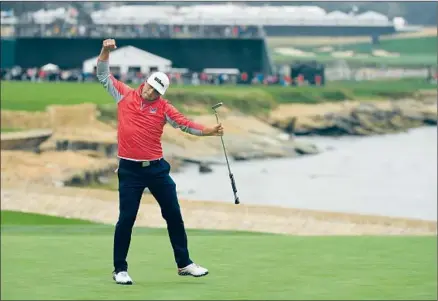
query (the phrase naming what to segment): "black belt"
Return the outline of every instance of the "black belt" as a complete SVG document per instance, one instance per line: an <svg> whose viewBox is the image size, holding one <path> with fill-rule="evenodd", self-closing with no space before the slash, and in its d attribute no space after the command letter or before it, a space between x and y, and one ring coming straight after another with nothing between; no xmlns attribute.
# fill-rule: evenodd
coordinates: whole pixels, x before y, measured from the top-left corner
<svg viewBox="0 0 438 301"><path fill-rule="evenodd" d="M126 164L127 164L131 166L142 167L146 167L152 165L154 165L160 163L163 159L163 158L155 160L145 161L136 161L120 158L120 161L123 161L125 165Z"/></svg>

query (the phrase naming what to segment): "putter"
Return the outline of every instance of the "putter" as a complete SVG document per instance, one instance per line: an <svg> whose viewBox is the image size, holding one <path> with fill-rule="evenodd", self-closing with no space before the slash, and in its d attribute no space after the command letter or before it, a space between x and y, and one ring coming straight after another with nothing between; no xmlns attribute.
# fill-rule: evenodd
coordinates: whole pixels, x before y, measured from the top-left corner
<svg viewBox="0 0 438 301"><path fill-rule="evenodd" d="M228 169L230 178L235 200L235 204L240 204L239 198L238 198L237 194L237 190L235 182L234 177L231 171L227 155L226 150L222 136L220 136L224 152ZM219 124L219 120L218 115L216 109L222 106L224 104L221 102L217 104L212 106L212 108L214 111L216 118L218 124Z"/></svg>

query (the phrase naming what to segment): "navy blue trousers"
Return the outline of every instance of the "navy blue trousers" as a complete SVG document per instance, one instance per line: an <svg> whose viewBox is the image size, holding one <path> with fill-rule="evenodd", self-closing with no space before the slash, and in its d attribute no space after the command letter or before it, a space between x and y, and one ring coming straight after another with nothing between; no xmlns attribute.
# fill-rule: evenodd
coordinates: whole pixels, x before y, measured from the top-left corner
<svg viewBox="0 0 438 301"><path fill-rule="evenodd" d="M119 217L115 229L114 237L113 258L114 269L116 272L123 271L127 271L128 267L127 258L131 240L132 229L134 225L139 208L141 198L145 188L147 187L155 198L160 206L162 215L167 224L167 228L176 263L179 269L192 263L189 256L187 237L183 220L177 196L175 183L169 174L170 170L170 165L167 161L163 159L152 162L149 166L143 167L141 162L136 162L128 160L120 159L118 171L119 187Z"/></svg>

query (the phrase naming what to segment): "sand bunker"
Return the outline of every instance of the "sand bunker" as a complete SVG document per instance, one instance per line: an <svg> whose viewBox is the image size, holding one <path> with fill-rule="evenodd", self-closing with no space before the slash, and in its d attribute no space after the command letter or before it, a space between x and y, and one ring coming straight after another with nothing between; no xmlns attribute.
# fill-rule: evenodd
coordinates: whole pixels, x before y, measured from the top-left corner
<svg viewBox="0 0 438 301"><path fill-rule="evenodd" d="M331 53L331 56L334 57L338 58L353 57L354 55L354 51L348 50L350 51L336 51Z"/></svg>
<svg viewBox="0 0 438 301"><path fill-rule="evenodd" d="M315 50L318 52L331 52L335 49L333 47L329 46L322 46L324 47L320 47Z"/></svg>
<svg viewBox="0 0 438 301"><path fill-rule="evenodd" d="M373 50L372 53L373 56L380 57L400 57L400 54L398 53L394 53L383 50Z"/></svg>
<svg viewBox="0 0 438 301"><path fill-rule="evenodd" d="M301 57L314 57L315 55L314 53L310 52L306 52L298 49L292 48L275 48L275 51L276 53L288 56Z"/></svg>

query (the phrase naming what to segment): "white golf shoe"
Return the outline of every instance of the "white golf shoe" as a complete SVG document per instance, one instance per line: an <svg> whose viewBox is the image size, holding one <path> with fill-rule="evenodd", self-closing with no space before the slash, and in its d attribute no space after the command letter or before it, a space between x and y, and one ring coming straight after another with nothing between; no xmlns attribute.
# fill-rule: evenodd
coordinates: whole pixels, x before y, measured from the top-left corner
<svg viewBox="0 0 438 301"><path fill-rule="evenodd" d="M178 271L178 275L183 276L187 276L200 277L205 276L209 273L207 269L200 266L194 263L191 264L183 268L179 268Z"/></svg>
<svg viewBox="0 0 438 301"><path fill-rule="evenodd" d="M113 272L113 280L115 280L117 284L126 285L132 285L133 283L132 279L126 271L122 271L117 273Z"/></svg>

